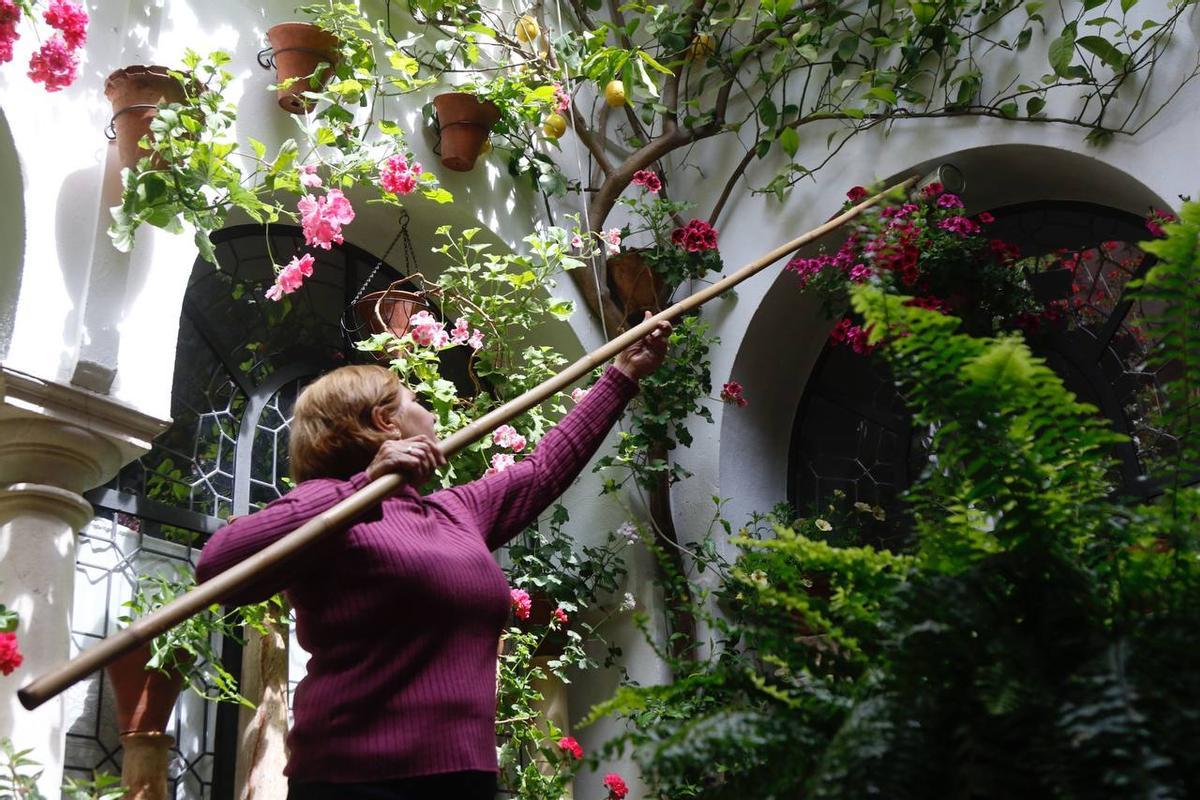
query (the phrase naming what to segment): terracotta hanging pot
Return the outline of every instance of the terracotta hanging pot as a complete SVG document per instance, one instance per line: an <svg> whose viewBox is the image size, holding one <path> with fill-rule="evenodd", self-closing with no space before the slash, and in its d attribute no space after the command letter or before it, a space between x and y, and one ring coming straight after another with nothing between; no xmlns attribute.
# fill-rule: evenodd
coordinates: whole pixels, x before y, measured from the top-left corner
<svg viewBox="0 0 1200 800"><path fill-rule="evenodd" d="M112 106L113 114L109 129L109 138L115 138L122 168L132 167L149 152L139 147L139 141L150 133L150 123L157 112L157 104L165 102L183 102L184 92L182 84L170 75L166 67L158 66L134 65L113 72L106 78L104 91Z"/></svg>
<svg viewBox="0 0 1200 800"><path fill-rule="evenodd" d="M606 262L610 284L622 303L626 318L634 316L640 317L644 310L659 311L665 290L665 284L661 275L654 271L644 258L640 251L632 250L621 252L608 258Z"/></svg>
<svg viewBox="0 0 1200 800"><path fill-rule="evenodd" d="M558 606L544 591L536 588L530 591L531 599L531 608L529 618L521 623L523 627L541 632L549 626L553 617L553 612ZM547 632L535 651L535 656L546 656L557 657L562 655L568 641L565 627L560 625L554 630Z"/></svg>
<svg viewBox="0 0 1200 800"><path fill-rule="evenodd" d="M162 733L165 729L172 710L183 686L184 678L182 674L168 675L158 670L145 668L151 657L150 645L146 644L128 653L107 666L106 670L114 695L119 733Z"/></svg>
<svg viewBox="0 0 1200 800"><path fill-rule="evenodd" d="M434 99L441 139L441 163L449 169L462 172L471 170L492 128L499 119L499 108L489 100L480 101L475 95L455 92L438 95Z"/></svg>
<svg viewBox="0 0 1200 800"><path fill-rule="evenodd" d="M422 310L427 310L427 305L413 292L390 289L362 295L354 304L355 314L371 335L389 332L398 338L402 337L408 332L410 318Z"/></svg>
<svg viewBox="0 0 1200 800"><path fill-rule="evenodd" d="M314 90L310 78L322 62L327 64L317 76L319 87L323 88L333 74L333 67L338 61L340 43L335 36L313 24L300 22L289 22L275 25L267 31L267 37L273 52L273 58L277 76L277 83L281 84L291 79L297 79L288 86L277 90L278 103L284 110L294 114L305 114L315 106L315 102L302 96L302 92Z"/></svg>

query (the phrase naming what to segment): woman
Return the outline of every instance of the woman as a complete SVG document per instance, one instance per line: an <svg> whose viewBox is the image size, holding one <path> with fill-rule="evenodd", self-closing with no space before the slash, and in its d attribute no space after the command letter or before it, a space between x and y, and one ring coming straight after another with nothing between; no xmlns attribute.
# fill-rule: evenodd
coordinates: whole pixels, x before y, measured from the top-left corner
<svg viewBox="0 0 1200 800"><path fill-rule="evenodd" d="M523 530L567 488L590 459L637 389L638 381L662 364L672 326L665 322L623 352L569 414L547 433L530 455L504 471L461 486L423 496L417 491L445 461L436 446L433 416L393 374L380 367L358 366L338 368L307 387L296 403L291 431L291 465L298 487L260 511L238 519L214 535L204 549L196 572L202 582L257 552L382 475L397 471L407 478L404 488L347 529L227 600L239 604L260 601L284 589L295 612L298 641L312 656L294 698L294 724L289 736L289 800L378 798L455 800L492 799L496 790L495 693L496 644L509 612L509 586L491 553Z"/></svg>

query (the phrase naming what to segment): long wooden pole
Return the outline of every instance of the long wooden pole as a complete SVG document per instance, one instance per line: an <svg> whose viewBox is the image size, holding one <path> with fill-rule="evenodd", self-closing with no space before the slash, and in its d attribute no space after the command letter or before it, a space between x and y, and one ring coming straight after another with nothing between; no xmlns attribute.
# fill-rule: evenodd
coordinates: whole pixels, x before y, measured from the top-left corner
<svg viewBox="0 0 1200 800"><path fill-rule="evenodd" d="M379 478L278 541L125 628L36 679L17 692L22 705L30 711L92 673L241 588L265 570L275 567L323 538L346 527L354 519L381 502L404 485L401 475L391 474ZM734 273L663 310L586 355L550 379L488 413L441 441L438 446L446 458L564 389L653 330L660 321L673 319L704 304L759 272L782 257L844 225L895 190L908 188L919 179L913 176L861 202L813 230L774 249Z"/></svg>

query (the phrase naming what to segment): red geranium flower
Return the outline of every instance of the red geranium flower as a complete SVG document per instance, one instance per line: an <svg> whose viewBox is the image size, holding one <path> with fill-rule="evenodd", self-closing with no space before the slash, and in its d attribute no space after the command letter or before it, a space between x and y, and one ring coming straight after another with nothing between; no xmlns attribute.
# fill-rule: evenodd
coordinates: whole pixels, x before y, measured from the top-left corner
<svg viewBox="0 0 1200 800"><path fill-rule="evenodd" d="M603 780L603 785L608 789L611 800L624 800L628 793L628 787L620 775L615 773L608 773Z"/></svg>
<svg viewBox="0 0 1200 800"><path fill-rule="evenodd" d="M9 675L23 664L23 657L19 650L18 642L14 632L0 633L0 671L5 675Z"/></svg>
<svg viewBox="0 0 1200 800"><path fill-rule="evenodd" d="M572 737L563 737L558 740L557 746L563 752L568 754L573 758L579 761L583 756L583 750L577 741Z"/></svg>

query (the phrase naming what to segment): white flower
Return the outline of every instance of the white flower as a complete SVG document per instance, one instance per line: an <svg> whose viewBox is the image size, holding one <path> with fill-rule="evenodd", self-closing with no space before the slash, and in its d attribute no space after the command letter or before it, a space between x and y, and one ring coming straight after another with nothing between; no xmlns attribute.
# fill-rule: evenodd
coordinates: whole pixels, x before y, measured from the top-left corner
<svg viewBox="0 0 1200 800"><path fill-rule="evenodd" d="M638 528L630 522L626 521L619 526L617 533L631 543L635 543L640 540L640 534Z"/></svg>
<svg viewBox="0 0 1200 800"><path fill-rule="evenodd" d="M817 518L814 523L817 528L823 532L827 532L831 531L833 526L827 521L823 519Z"/></svg>
<svg viewBox="0 0 1200 800"><path fill-rule="evenodd" d="M618 228L610 228L601 235L604 242L607 255L614 255L620 252L621 240L621 230Z"/></svg>
<svg viewBox="0 0 1200 800"><path fill-rule="evenodd" d="M634 596L631 592L626 592L621 607L620 607L622 611L626 611L633 610L636 606L636 600Z"/></svg>

